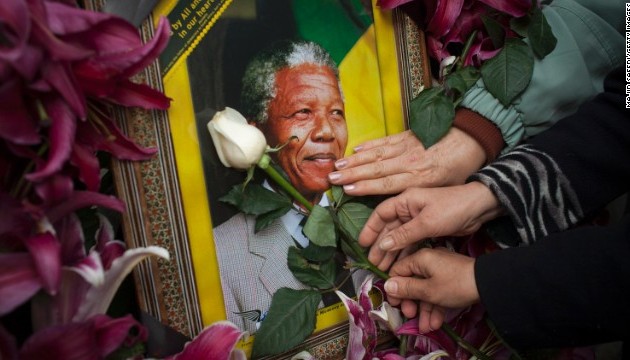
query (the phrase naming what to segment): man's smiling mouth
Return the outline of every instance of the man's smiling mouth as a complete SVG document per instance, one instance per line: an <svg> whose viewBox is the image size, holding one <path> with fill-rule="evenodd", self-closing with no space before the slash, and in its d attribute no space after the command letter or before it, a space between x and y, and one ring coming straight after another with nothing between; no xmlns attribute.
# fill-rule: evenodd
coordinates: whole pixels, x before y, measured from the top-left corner
<svg viewBox="0 0 630 360"><path fill-rule="evenodd" d="M305 161L326 162L336 161L338 159L337 158L334 154L330 153L318 153L304 158Z"/></svg>

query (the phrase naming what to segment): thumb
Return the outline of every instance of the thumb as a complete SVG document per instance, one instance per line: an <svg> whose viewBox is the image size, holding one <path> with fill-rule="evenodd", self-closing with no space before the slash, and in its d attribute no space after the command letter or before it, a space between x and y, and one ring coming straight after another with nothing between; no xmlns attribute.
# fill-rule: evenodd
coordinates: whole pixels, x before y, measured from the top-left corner
<svg viewBox="0 0 630 360"><path fill-rule="evenodd" d="M409 277L392 277L385 282L384 286L388 296L392 296L401 299L406 299L419 300L431 302L430 293L428 290L428 283L426 279L422 279Z"/></svg>
<svg viewBox="0 0 630 360"><path fill-rule="evenodd" d="M422 219L418 216L411 220L392 230L378 242L379 249L383 251L390 251L402 249L412 244L420 241L427 237L427 235L422 224Z"/></svg>

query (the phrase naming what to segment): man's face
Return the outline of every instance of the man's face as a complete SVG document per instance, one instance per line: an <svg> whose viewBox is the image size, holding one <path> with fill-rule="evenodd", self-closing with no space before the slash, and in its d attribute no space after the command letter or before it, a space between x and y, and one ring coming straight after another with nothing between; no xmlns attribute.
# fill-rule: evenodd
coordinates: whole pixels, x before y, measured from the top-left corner
<svg viewBox="0 0 630 360"><path fill-rule="evenodd" d="M280 70L276 77L276 96L270 103L267 122L258 126L265 135L268 144L273 147L286 143L292 135L297 137L275 155L276 160L288 175L291 182L305 197L311 198L323 193L330 187L327 176L334 168L334 161L343 157L347 143L347 128L345 119L344 106L337 80L331 69L311 64L304 64L294 68Z"/></svg>

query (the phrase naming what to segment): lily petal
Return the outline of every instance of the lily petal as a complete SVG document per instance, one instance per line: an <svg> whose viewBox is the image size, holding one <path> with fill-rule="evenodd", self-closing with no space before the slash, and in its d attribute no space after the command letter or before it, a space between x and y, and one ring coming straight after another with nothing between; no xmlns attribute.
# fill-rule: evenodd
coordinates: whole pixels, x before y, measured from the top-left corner
<svg viewBox="0 0 630 360"><path fill-rule="evenodd" d="M295 355L291 357L291 360L317 360L313 355L308 352L309 351L304 350Z"/></svg>
<svg viewBox="0 0 630 360"><path fill-rule="evenodd" d="M73 321L82 321L96 314L102 314L106 312L118 288L124 279L139 262L151 255L157 256L165 259L169 259L169 255L167 250L163 248L155 246L150 246L145 248L141 248L129 249L120 257L113 261L111 268L105 272L105 280L103 284L99 286L95 286L89 289L84 302L79 309Z"/></svg>
<svg viewBox="0 0 630 360"><path fill-rule="evenodd" d="M230 355L236 343L244 334L239 328L229 321L218 321L207 327L190 342L186 343L182 352L172 357L169 357L168 360L193 360L202 359L225 360L231 359Z"/></svg>
<svg viewBox="0 0 630 360"><path fill-rule="evenodd" d="M107 118L103 116L98 118L104 129L100 130L96 130L94 126L89 122L82 122L78 124L77 133L77 139L80 139L82 145L87 146L93 149L106 151L110 153L118 159L135 161L148 159L158 151L154 148L144 148L138 145L120 131L120 129L115 125L111 119ZM103 131L108 132L107 136L103 135Z"/></svg>
<svg viewBox="0 0 630 360"><path fill-rule="evenodd" d="M15 77L14 79L6 80L0 85L0 138L19 144L24 144L31 145L39 143L41 140L37 130L37 126L23 101L22 95L23 89L21 82Z"/></svg>
<svg viewBox="0 0 630 360"><path fill-rule="evenodd" d="M99 350L93 322L85 322L83 323L73 323L50 327L37 331L24 343L20 351L20 360L37 360L41 359L54 360L74 360L99 359Z"/></svg>
<svg viewBox="0 0 630 360"><path fill-rule="evenodd" d="M114 233L112 225L105 216L98 214L99 221L100 225L95 236L96 238L96 249L100 255L101 260L105 269L108 270L111 266L114 260L118 258L124 254L126 247L124 243L120 241L114 240Z"/></svg>
<svg viewBox="0 0 630 360"><path fill-rule="evenodd" d="M37 194L43 201L45 205L50 206L62 203L72 196L74 188L73 179L68 175L59 173L55 173L44 181L35 185L35 190Z"/></svg>
<svg viewBox="0 0 630 360"><path fill-rule="evenodd" d="M364 359L367 353L367 349L365 347L363 342L365 337L363 329L359 326L361 309L356 302L340 291L335 291L345 306L349 317L349 332L348 343L346 353L346 360L360 360Z"/></svg>
<svg viewBox="0 0 630 360"><path fill-rule="evenodd" d="M82 144L76 142L73 144L70 161L79 171L79 179L85 184L88 191L98 191L100 186L100 165L97 157L95 151L93 151L88 147Z"/></svg>
<svg viewBox="0 0 630 360"><path fill-rule="evenodd" d="M68 265L72 265L76 264L86 257L85 242L82 224L81 223L77 215L73 213L63 218L55 223L54 227L57 233L57 237L61 244L61 252L62 264Z"/></svg>
<svg viewBox="0 0 630 360"><path fill-rule="evenodd" d="M54 223L63 217L77 210L88 207L96 206L100 206L120 212L124 212L124 203L115 197L114 196L102 194L97 192L81 191L74 191L71 197L67 201L52 208L47 211L47 215L51 223Z"/></svg>
<svg viewBox="0 0 630 360"><path fill-rule="evenodd" d="M30 299L42 286L41 279L38 274L34 263L29 253L13 253L9 254L0 254L0 316L4 315L12 311L20 305Z"/></svg>
<svg viewBox="0 0 630 360"><path fill-rule="evenodd" d="M5 0L0 3L0 22L5 24L6 28L3 32L4 36L10 37L9 42L11 46L3 45L0 49L0 59L10 62L17 60L27 41L30 31L29 11L27 2L18 0Z"/></svg>
<svg viewBox="0 0 630 360"><path fill-rule="evenodd" d="M371 310L369 313L370 318L377 322L380 328L395 333L398 328L403 324L403 318L400 309L392 307L388 302L383 302L378 310Z"/></svg>
<svg viewBox="0 0 630 360"><path fill-rule="evenodd" d="M169 108L171 99L167 97L162 93L144 84L137 84L130 81L122 81L116 85L118 85L106 98L114 103L129 107L140 107L146 109L157 109L164 110Z"/></svg>
<svg viewBox="0 0 630 360"><path fill-rule="evenodd" d="M461 13L464 0L438 0L436 9L427 26L427 30L426 31L431 33L435 36L440 37L448 33L455 23Z"/></svg>
<svg viewBox="0 0 630 360"><path fill-rule="evenodd" d="M52 121L49 133L50 147L48 158L43 167L32 173L25 176L29 181L39 181L59 170L69 158L71 149L74 142L76 130L76 123L75 116L61 99L55 99L45 103L46 109Z"/></svg>
<svg viewBox="0 0 630 360"><path fill-rule="evenodd" d="M497 10L515 17L522 17L527 13L530 8L532 4L532 0L478 0L481 2Z"/></svg>
<svg viewBox="0 0 630 360"><path fill-rule="evenodd" d="M58 240L51 233L44 233L26 239L25 243L33 260L36 269L42 281L43 287L50 295L55 295L59 287L61 275L61 248Z"/></svg>
<svg viewBox="0 0 630 360"><path fill-rule="evenodd" d="M97 315L90 320L95 322L97 341L100 355L104 358L119 348L123 343L127 346L131 346L138 342L142 342L146 341L148 337L148 330L143 326L130 315L120 318L113 319L105 315ZM131 336L132 333L136 333L138 335Z"/></svg>
<svg viewBox="0 0 630 360"><path fill-rule="evenodd" d="M369 296L369 292L371 289L374 276L370 275L363 281L358 297L358 301L355 301L339 291L335 291L347 309L349 318L349 337L346 358L349 360L360 360L366 357L370 358L376 346L377 336L377 330L376 325L369 315L373 309L373 305Z"/></svg>
<svg viewBox="0 0 630 360"><path fill-rule="evenodd" d="M105 281L105 272L101 260L100 255L95 251L91 251L88 256L84 258L77 264L68 269L80 275L85 281L93 286L101 286Z"/></svg>
<svg viewBox="0 0 630 360"><path fill-rule="evenodd" d="M15 338L0 324L0 359L13 360L18 360L18 351L17 342Z"/></svg>
<svg viewBox="0 0 630 360"><path fill-rule="evenodd" d="M414 0L378 0L376 5L384 9L392 9L412 1Z"/></svg>

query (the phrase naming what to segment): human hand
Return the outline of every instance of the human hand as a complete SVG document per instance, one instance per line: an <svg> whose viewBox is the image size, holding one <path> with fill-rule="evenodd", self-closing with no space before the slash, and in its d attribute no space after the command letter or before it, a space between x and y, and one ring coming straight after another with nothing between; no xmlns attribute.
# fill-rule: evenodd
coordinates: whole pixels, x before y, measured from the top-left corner
<svg viewBox="0 0 630 360"><path fill-rule="evenodd" d="M468 235L479 229L484 222L496 217L503 211L493 193L484 184L477 182L472 182L467 184L449 187L435 188L412 188L395 197L386 200L377 206L368 219L359 236L358 241L361 246L370 247L368 259L380 269L386 271L396 257L397 251L427 238L451 235Z"/></svg>
<svg viewBox="0 0 630 360"><path fill-rule="evenodd" d="M476 284L474 272L475 259L467 256L449 251L444 248L423 248L415 253L395 262L390 271L391 278L386 281L385 288L390 304L395 306L400 304L403 314L408 318L414 318L419 312L419 329L422 334L440 328L444 320L445 308L461 308L479 302L479 295Z"/></svg>
<svg viewBox="0 0 630 360"><path fill-rule="evenodd" d="M338 170L329 174L329 181L335 185L343 185L345 193L356 196L382 194L396 194L412 186L421 187L433 187L449 185L463 184L467 177L482 166L486 160L486 154L482 147L473 137L462 131L453 127L439 142L427 149L410 130L402 133L366 142L355 148L355 154L337 161L335 165Z"/></svg>

